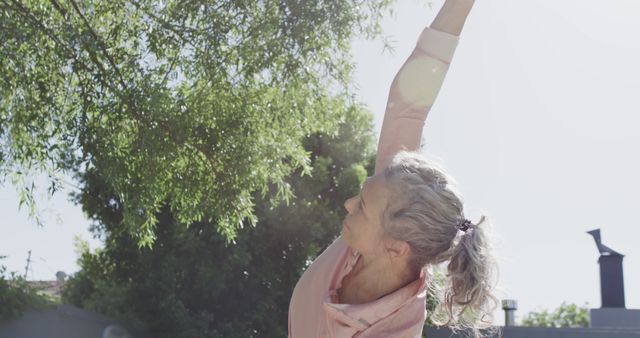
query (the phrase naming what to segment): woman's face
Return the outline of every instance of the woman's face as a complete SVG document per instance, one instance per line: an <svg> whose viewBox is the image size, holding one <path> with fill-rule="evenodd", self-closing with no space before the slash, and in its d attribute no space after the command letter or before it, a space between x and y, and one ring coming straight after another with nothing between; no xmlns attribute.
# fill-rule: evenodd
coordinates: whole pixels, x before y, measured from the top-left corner
<svg viewBox="0 0 640 338"><path fill-rule="evenodd" d="M348 213L343 221L342 236L346 243L355 250L363 254L373 255L384 252L383 238L382 215L389 199L390 193L383 175L376 175L366 179L361 190L360 194L346 200L344 205Z"/></svg>

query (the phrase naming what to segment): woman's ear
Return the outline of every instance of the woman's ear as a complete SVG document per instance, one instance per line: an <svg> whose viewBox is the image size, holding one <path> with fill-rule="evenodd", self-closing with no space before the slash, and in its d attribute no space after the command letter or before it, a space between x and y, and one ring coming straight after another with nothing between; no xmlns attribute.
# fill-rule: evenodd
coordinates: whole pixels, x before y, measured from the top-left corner
<svg viewBox="0 0 640 338"><path fill-rule="evenodd" d="M404 257L409 255L410 251L410 247L408 243L404 241L393 239L387 239L386 247L387 251L391 258L399 258Z"/></svg>

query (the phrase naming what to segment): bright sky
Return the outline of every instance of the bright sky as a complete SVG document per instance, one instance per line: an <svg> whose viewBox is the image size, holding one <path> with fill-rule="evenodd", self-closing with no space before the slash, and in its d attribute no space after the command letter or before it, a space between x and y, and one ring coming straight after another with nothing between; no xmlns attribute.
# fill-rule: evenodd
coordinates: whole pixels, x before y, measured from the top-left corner
<svg viewBox="0 0 640 338"><path fill-rule="evenodd" d="M640 290L631 286L640 284L640 247L635 244L640 236L636 191L640 190L638 147L640 143L639 125L640 53L640 2L633 0L477 0L463 32L459 46L441 92L428 118L424 131L426 153L440 159L455 177L465 198L468 215L476 221L482 211L492 218L497 236L496 251L499 258L499 297L518 299L520 316L533 310L557 308L563 301L600 307L598 253L592 237L584 232L602 227L603 243L626 255L624 261L627 308L640 308ZM359 42L354 46L355 59L359 64L356 81L360 87L361 98L375 114L378 132L381 126L388 89L393 77L412 49L423 27L430 23L443 1L433 1L432 11L419 0L399 2L395 17L385 20L384 31L397 41L395 55L381 54L381 43ZM496 322L505 323L500 310Z"/></svg>
<svg viewBox="0 0 640 338"><path fill-rule="evenodd" d="M440 159L457 180L466 201L467 216L476 221L482 211L492 218L497 236L496 252L499 257L499 298L513 298L519 301L519 316L533 310L556 308L563 301L600 307L598 254L595 244L586 231L602 227L603 243L624 254L626 302L628 308L640 308L640 290L631 286L640 284L640 246L634 245L640 237L635 191L640 191L640 160L637 155L640 136L635 130L640 124L638 93L640 86L640 41L636 35L640 30L640 2L633 0L477 0L466 26L444 86L429 116L424 132L427 153ZM75 235L90 240L94 249L99 243L88 234L88 222L78 207L66 201L66 192L59 193L50 201L43 200L40 206L46 227L38 229L28 217L25 209L17 213L18 198L13 187L5 185L0 191L0 255L10 256L1 262L11 270L24 272L28 249L33 251L29 279L54 279L58 269L70 273L78 270L72 241ZM443 1L433 1L433 10L419 0L398 0L395 17L386 18L382 29L395 40L396 54L383 53L381 43L358 41L352 46L357 67L356 82L360 88L360 98L374 112L379 132L391 80L414 46L423 27L430 23ZM502 312L498 311L497 324L503 324Z"/></svg>

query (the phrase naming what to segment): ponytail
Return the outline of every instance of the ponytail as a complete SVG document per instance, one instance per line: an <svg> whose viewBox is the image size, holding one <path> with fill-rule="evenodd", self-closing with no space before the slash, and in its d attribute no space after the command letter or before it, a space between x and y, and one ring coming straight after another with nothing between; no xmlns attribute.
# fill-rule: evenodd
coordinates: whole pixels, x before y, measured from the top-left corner
<svg viewBox="0 0 640 338"><path fill-rule="evenodd" d="M472 226L459 238L459 242L453 246L447 269L448 282L437 312L444 313L445 320L439 322L434 319L434 324L451 326L454 330L469 328L475 337L482 336L479 329L488 328L492 325L492 314L497 304L497 300L492 294L495 263L485 229L486 217L482 216L478 224Z"/></svg>

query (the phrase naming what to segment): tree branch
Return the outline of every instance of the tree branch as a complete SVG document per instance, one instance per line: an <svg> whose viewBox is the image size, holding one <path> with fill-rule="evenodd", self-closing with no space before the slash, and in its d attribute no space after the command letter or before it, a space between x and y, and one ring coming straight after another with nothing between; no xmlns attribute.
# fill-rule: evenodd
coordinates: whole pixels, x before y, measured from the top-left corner
<svg viewBox="0 0 640 338"><path fill-rule="evenodd" d="M120 81L121 86L124 90L129 89L125 81L113 59L107 50L105 45L103 41L92 28L85 16L81 12L77 4L74 0L69 0L71 4L76 12L81 18L85 24L92 36L95 38L98 45L113 68L116 74Z"/></svg>
<svg viewBox="0 0 640 338"><path fill-rule="evenodd" d="M18 0L12 0L12 2L16 7L21 15L30 21L38 27L39 27L41 31L54 41L56 44L60 46L68 57L76 62L81 68L85 70L91 74L94 70L85 64L81 59L77 58L73 50L69 46L64 43L48 28L28 9L22 5ZM99 77L98 81L106 88L115 89L109 84Z"/></svg>

